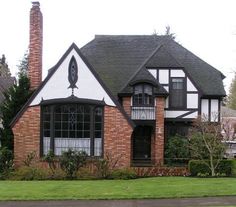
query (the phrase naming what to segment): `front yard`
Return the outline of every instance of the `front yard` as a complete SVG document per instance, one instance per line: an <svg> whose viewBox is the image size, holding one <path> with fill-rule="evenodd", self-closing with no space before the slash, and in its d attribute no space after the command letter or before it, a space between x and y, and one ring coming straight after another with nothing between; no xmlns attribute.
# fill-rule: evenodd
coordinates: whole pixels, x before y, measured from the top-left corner
<svg viewBox="0 0 236 207"><path fill-rule="evenodd" d="M236 178L201 178L179 177L158 177L154 178L147 178L132 180L99 180L89 181L85 180L67 181L0 181L0 200L37 200L80 199L131 199L154 198L168 198L191 197L218 196L236 195Z"/></svg>

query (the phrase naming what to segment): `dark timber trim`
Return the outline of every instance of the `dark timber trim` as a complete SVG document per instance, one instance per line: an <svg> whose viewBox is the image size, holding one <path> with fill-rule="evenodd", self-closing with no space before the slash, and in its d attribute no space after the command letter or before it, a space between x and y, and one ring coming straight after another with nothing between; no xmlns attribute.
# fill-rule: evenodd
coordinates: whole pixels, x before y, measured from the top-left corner
<svg viewBox="0 0 236 207"><path fill-rule="evenodd" d="M198 109L194 110L192 110L188 112L176 117L177 118L184 118L186 116L198 111Z"/></svg>

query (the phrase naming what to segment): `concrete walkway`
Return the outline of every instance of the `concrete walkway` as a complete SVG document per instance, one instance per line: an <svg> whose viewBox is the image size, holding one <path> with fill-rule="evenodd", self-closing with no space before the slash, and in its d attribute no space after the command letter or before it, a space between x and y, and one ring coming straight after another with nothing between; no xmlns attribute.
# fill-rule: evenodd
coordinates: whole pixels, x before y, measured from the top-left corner
<svg viewBox="0 0 236 207"><path fill-rule="evenodd" d="M174 207L179 206L177 207L202 206L217 206L222 205L220 206L235 205L236 207L236 196L230 196L226 197L217 197L199 198L195 198L173 199L158 199L136 200L76 200L70 201L72 200L64 201L0 201L0 207Z"/></svg>

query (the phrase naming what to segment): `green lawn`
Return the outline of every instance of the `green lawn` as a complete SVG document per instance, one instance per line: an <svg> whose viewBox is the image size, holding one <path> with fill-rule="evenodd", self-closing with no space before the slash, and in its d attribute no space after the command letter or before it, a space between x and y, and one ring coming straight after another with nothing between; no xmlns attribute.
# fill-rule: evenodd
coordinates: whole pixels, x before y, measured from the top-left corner
<svg viewBox="0 0 236 207"><path fill-rule="evenodd" d="M190 197L219 196L236 195L236 178L200 178L178 177L158 177L154 178L147 178L132 180L106 180L84 181L0 181L0 200L35 200L68 199L130 199L153 198L169 198Z"/></svg>

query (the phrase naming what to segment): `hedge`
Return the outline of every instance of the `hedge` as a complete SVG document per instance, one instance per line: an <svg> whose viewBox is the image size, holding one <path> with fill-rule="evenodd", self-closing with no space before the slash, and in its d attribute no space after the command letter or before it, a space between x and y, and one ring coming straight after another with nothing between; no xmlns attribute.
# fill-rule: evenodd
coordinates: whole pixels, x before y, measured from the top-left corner
<svg viewBox="0 0 236 207"><path fill-rule="evenodd" d="M200 160L190 160L188 165L189 171L191 175L192 176L196 176L200 173L201 174L207 174L211 175L211 171L207 165L206 165L204 161ZM221 160L216 170L216 173L220 174L224 174L227 176L236 176L236 160Z"/></svg>

